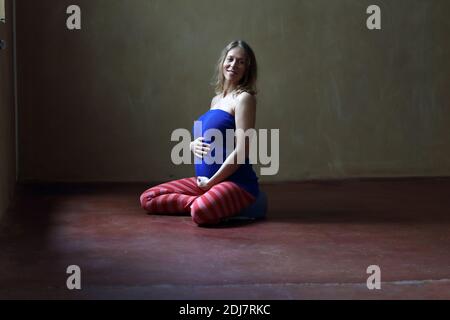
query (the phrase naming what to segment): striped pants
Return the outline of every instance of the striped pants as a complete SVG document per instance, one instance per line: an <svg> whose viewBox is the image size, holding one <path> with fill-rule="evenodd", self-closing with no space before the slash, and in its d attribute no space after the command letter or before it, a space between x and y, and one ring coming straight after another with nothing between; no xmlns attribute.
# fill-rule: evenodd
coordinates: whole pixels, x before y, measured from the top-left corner
<svg viewBox="0 0 450 320"><path fill-rule="evenodd" d="M215 185L208 190L203 190L197 186L196 177L191 177L172 181L157 185L146 190L140 197L141 207L149 213L177 214L178 213L189 213L196 224L214 224L218 223L223 219L237 214L256 200L254 196L233 182L229 181L224 181Z"/></svg>

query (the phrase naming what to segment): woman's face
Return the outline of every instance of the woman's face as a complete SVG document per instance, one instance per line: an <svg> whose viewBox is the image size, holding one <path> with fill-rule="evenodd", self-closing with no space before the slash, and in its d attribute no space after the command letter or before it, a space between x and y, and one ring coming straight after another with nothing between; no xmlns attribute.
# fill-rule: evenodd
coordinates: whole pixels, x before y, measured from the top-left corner
<svg viewBox="0 0 450 320"><path fill-rule="evenodd" d="M246 70L246 55L245 50L239 47L236 47L230 50L229 50L223 64L223 73L226 80L236 85L237 85L244 75Z"/></svg>

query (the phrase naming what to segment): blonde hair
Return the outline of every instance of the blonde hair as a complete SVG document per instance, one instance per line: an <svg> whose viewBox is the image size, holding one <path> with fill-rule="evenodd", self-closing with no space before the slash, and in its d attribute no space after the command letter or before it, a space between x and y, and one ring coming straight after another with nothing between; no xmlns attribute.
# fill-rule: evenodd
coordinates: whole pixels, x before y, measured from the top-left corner
<svg viewBox="0 0 450 320"><path fill-rule="evenodd" d="M229 51L234 48L239 47L245 51L246 55L246 67L245 72L236 89L236 93L247 92L253 95L257 94L256 86L257 72L257 64L254 52L248 44L244 41L240 40L236 40L228 44L222 51L217 64L215 73L212 85L215 86L215 93L219 94L223 93L224 89L224 83L225 78L223 72L223 64L226 57Z"/></svg>

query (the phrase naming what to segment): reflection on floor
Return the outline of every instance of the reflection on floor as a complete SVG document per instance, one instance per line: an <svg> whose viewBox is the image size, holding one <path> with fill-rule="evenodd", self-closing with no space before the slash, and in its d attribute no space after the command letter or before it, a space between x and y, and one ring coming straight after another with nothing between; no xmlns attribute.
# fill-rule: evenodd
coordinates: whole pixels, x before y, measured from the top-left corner
<svg viewBox="0 0 450 320"><path fill-rule="evenodd" d="M280 299L450 299L450 181L446 179L418 179L380 180L351 180L336 182L310 182L261 185L269 199L268 219L260 222L225 225L213 228L198 228L188 216L149 216L139 206L139 194L153 184L42 185L22 186L16 206L2 222L0 232L0 298L57 299ZM68 265L78 265L81 269L81 290L68 290L66 285ZM381 290L368 290L366 283L370 264L381 267Z"/></svg>

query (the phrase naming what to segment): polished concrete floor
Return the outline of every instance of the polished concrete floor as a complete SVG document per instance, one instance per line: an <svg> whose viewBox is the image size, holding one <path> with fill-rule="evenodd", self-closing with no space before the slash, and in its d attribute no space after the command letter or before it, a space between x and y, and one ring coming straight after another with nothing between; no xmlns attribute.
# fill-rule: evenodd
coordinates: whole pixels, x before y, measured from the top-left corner
<svg viewBox="0 0 450 320"><path fill-rule="evenodd" d="M139 194L152 184L43 185L21 186L15 207L0 224L0 299L55 299L450 299L450 179L380 179L272 184L261 185L269 199L268 220L252 223L229 224L213 228L198 228L188 216L149 216L139 206ZM68 290L66 284L68 265L78 265L81 269L81 290ZM369 276L366 271L369 265L379 265L381 272L381 290L368 290L366 283Z"/></svg>

